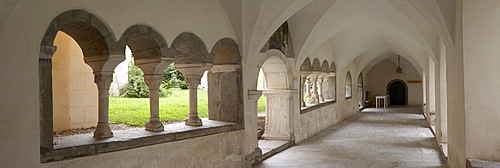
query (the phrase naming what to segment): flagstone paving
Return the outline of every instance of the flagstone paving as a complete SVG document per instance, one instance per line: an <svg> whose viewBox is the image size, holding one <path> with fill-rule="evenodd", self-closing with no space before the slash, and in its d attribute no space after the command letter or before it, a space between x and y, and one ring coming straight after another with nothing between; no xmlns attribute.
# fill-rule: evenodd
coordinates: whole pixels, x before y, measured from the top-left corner
<svg viewBox="0 0 500 168"><path fill-rule="evenodd" d="M329 167L342 168L366 168L371 167L376 168L403 167L447 167L437 144L428 124L423 115L420 108L412 107L397 107L393 108L369 108L362 111L304 141L281 152L265 160L254 167L265 168L285 167L290 168L297 167L314 168Z"/></svg>

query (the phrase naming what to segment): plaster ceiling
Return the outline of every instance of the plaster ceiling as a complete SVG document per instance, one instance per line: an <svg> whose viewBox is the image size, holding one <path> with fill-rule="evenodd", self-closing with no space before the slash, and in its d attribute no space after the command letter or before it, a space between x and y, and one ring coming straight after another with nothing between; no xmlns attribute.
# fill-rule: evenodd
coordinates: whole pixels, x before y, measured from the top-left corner
<svg viewBox="0 0 500 168"><path fill-rule="evenodd" d="M249 9L243 12L243 33L243 50L244 56L249 64L253 63L258 51L272 34L283 22L288 21L293 42L297 69L307 57L314 58L311 54L321 46L326 46L331 48L332 53L326 53L328 61L334 61L340 70L355 62L359 72L372 61L381 61L376 57L383 57L384 53L389 52L401 55L409 61L420 73L425 70L430 59L435 61L439 51L439 40L443 41L448 49L453 49L449 32L454 19L448 14L455 11L443 6L450 4L433 0L423 1L401 0L309 0L305 1L299 0L256 0L254 1L244 1L243 5L252 5L258 9ZM442 1L452 1L450 0L438 0Z"/></svg>

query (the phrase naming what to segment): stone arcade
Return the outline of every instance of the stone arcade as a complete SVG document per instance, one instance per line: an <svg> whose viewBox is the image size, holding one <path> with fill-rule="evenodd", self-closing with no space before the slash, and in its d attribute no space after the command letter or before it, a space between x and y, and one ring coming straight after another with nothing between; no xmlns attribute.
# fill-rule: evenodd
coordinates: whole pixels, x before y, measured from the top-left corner
<svg viewBox="0 0 500 168"><path fill-rule="evenodd" d="M0 4L0 63L1 76L0 89L0 167L250 167L265 158L257 137L257 101L262 95L267 97L266 124L262 139L270 141L285 141L288 147L303 142L352 116L357 116L362 109L375 105L375 96L389 95L389 106L411 106L420 108L435 134L435 140L444 151L448 165L455 168L485 164L496 165L500 160L500 112L497 105L500 100L500 46L500 1L494 0L236 0L171 0L148 2L125 0L98 1L56 0L40 1L2 0ZM134 63L142 70L150 92L150 117L144 129L115 131L109 127L109 92L115 68L124 60L127 45L134 55ZM189 90L189 117L184 123L164 125L160 123L158 91L163 71L172 63L184 74ZM204 72L207 72L209 118L199 118L197 108L197 87ZM97 127L94 133L75 136L76 141L54 144L53 130L87 127ZM260 70L264 76L265 89L259 90L256 85ZM398 66L402 68L402 73L395 73Z"/></svg>

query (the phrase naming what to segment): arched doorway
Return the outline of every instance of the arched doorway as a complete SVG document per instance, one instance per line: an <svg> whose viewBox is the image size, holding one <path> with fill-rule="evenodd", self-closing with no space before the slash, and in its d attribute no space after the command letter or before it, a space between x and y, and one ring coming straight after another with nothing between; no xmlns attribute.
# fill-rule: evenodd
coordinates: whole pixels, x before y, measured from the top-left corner
<svg viewBox="0 0 500 168"><path fill-rule="evenodd" d="M261 67L261 77L265 84L262 91L263 94L266 98L265 126L264 133L261 138L267 140L272 140L293 141L293 130L291 126L293 115L293 96L297 94L297 90L293 90L293 84L290 72L286 70L291 69L287 63L287 59L281 51L273 49L266 51L265 56L259 61L258 66Z"/></svg>
<svg viewBox="0 0 500 168"><path fill-rule="evenodd" d="M397 79L392 81L387 85L387 92L389 96L390 101L390 105L407 105L407 95L408 89L406 84L404 81Z"/></svg>

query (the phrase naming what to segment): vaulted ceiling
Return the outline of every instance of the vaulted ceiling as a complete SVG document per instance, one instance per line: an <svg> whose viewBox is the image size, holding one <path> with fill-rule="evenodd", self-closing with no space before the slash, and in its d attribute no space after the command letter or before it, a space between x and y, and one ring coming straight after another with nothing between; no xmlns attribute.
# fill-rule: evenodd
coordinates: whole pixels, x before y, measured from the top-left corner
<svg viewBox="0 0 500 168"><path fill-rule="evenodd" d="M283 22L287 21L292 37L297 69L307 57L315 58L311 54L323 47L328 47L330 52L324 58L335 62L340 69L354 62L360 72L373 61L377 62L386 58L391 54L400 55L410 62L420 72L425 70L430 60L437 61L441 41L449 51L453 49L453 44L451 39L454 22L453 0L423 0L419 1L409 0L242 0L242 19L241 27L237 24L232 24L237 29L242 28L240 42L245 60L249 64L255 62L259 51L273 33ZM235 3L228 0L220 0L225 7L229 3ZM232 13L226 9L230 18Z"/></svg>

